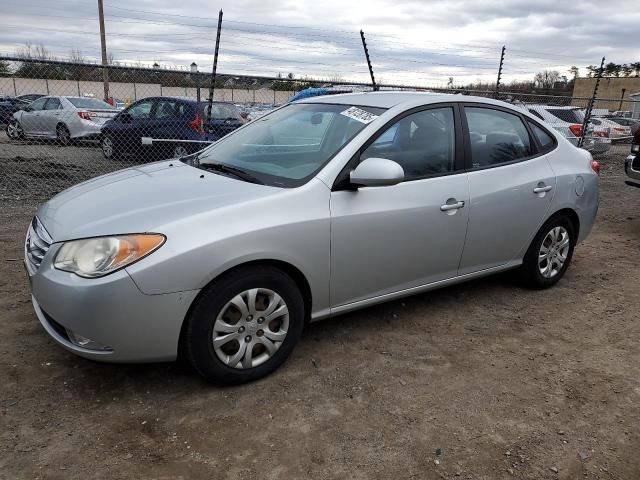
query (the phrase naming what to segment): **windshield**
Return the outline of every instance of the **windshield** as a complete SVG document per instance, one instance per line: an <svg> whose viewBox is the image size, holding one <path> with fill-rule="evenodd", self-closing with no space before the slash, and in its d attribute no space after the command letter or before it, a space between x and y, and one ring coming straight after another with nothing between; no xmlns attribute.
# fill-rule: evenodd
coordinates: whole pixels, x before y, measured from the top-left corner
<svg viewBox="0 0 640 480"><path fill-rule="evenodd" d="M240 115L240 111L235 105L227 103L213 103L211 111L211 118L215 120L237 119L241 119ZM201 102L201 108L204 113L203 117L208 118L208 102Z"/></svg>
<svg viewBox="0 0 640 480"><path fill-rule="evenodd" d="M316 103L318 104L291 104L253 121L244 127L206 149L198 157L200 164L221 163L247 171L265 184L286 187L292 187L304 184L316 173L346 144L369 123L385 110L381 108Z"/></svg>
<svg viewBox="0 0 640 480"><path fill-rule="evenodd" d="M89 98L76 97L67 98L76 108L97 109L114 109L114 107L107 103L100 100Z"/></svg>
<svg viewBox="0 0 640 480"><path fill-rule="evenodd" d="M579 109L554 109L550 108L546 110L551 114L563 121L571 123L582 123L584 119L582 113Z"/></svg>

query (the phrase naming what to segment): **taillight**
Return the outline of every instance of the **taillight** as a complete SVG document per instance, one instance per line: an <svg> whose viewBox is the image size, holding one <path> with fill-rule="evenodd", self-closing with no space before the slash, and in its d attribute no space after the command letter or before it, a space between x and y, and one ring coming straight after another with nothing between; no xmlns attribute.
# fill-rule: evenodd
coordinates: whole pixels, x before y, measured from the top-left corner
<svg viewBox="0 0 640 480"><path fill-rule="evenodd" d="M614 127L613 130L619 132L625 132L626 130L624 128Z"/></svg>
<svg viewBox="0 0 640 480"><path fill-rule="evenodd" d="M199 116L197 112L196 112L195 116L192 121L188 122L188 127L192 130L197 133L202 133L204 132L203 125Z"/></svg>
<svg viewBox="0 0 640 480"><path fill-rule="evenodd" d="M578 124L573 124L568 127L572 134L576 137L581 137L582 135L582 125Z"/></svg>
<svg viewBox="0 0 640 480"><path fill-rule="evenodd" d="M78 111L77 114L81 119L91 121L96 116L93 113L85 111Z"/></svg>
<svg viewBox="0 0 640 480"><path fill-rule="evenodd" d="M591 168L595 173L599 175L600 173L600 165L596 160L592 160L591 163Z"/></svg>
<svg viewBox="0 0 640 480"><path fill-rule="evenodd" d="M609 132L604 130L599 130L594 132L594 136L598 137L607 138L609 137Z"/></svg>

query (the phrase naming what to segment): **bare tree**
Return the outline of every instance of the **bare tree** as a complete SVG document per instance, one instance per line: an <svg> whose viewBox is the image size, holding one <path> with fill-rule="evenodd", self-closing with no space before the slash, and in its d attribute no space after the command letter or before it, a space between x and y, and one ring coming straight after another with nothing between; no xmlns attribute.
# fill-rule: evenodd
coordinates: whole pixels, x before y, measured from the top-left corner
<svg viewBox="0 0 640 480"><path fill-rule="evenodd" d="M72 63L85 63L86 60L81 51L79 48L72 48L70 52L69 59Z"/></svg>
<svg viewBox="0 0 640 480"><path fill-rule="evenodd" d="M0 76L4 77L9 76L11 75L11 71L9 63L5 61L0 60Z"/></svg>
<svg viewBox="0 0 640 480"><path fill-rule="evenodd" d="M569 73L573 76L574 80L579 76L579 68L575 66L571 66L569 70Z"/></svg>
<svg viewBox="0 0 640 480"><path fill-rule="evenodd" d="M549 89L553 87L556 82L560 80L560 72L553 70L544 70L535 74L534 78L534 82L538 87L545 88Z"/></svg>

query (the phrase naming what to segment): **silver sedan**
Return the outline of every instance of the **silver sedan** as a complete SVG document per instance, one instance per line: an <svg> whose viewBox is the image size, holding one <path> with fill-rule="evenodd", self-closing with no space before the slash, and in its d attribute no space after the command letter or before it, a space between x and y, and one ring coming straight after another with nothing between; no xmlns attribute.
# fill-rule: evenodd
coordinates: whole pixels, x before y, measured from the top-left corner
<svg viewBox="0 0 640 480"><path fill-rule="evenodd" d="M537 289L553 286L567 271L576 245L590 233L598 206L598 165L587 151L578 149L537 117L508 104L490 99L435 94L374 92L313 98L286 105L246 125L197 154L116 172L70 188L40 207L29 228L24 252L35 312L44 329L59 345L85 358L116 362L166 361L184 355L206 379L224 384L251 381L274 371L290 354L307 323L368 306L514 268L524 283Z"/></svg>
<svg viewBox="0 0 640 480"><path fill-rule="evenodd" d="M120 111L107 103L93 98L65 96L46 96L35 100L24 109L14 113L12 121L7 125L6 130L8 136L13 139L32 138L43 138L56 139L61 145L66 145L75 139L90 139L99 137L101 128L104 123L115 116Z"/></svg>

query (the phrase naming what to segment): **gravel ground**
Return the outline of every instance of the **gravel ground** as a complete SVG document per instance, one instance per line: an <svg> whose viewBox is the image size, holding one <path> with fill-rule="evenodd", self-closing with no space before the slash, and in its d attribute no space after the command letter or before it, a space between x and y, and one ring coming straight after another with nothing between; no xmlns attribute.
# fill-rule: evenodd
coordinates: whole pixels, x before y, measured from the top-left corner
<svg viewBox="0 0 640 480"><path fill-rule="evenodd" d="M0 478L101 479L139 478L290 479L459 479L640 479L640 351L638 243L640 239L640 191L623 185L622 162L628 147L619 147L603 160L600 213L592 235L577 250L568 275L553 289L533 292L516 287L510 275L500 275L390 303L311 325L289 361L275 374L254 384L230 388L211 387L181 364L134 366L96 364L70 355L47 339L33 314L21 262L23 237L35 203L22 188L43 180L21 165L55 163L93 170L101 159L98 149L81 147L36 148L32 145L7 145L0 140L0 173L4 178L0 227ZM39 191L52 193L65 182L60 178Z"/></svg>

